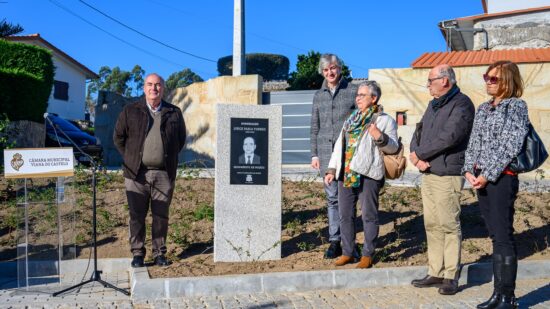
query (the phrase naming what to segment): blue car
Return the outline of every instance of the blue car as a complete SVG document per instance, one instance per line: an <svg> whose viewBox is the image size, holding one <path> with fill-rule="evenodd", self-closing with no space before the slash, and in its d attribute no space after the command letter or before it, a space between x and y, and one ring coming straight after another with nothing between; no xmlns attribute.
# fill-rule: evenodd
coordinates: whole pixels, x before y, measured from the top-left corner
<svg viewBox="0 0 550 309"><path fill-rule="evenodd" d="M102 158L102 148L98 139L82 130L68 121L60 117L57 114L49 113L47 117L52 122L54 126L46 119L46 132L45 147L73 147L75 158L81 163L88 165L91 159L85 155L69 141L65 134L86 153L91 156L96 160ZM61 131L65 133L64 135Z"/></svg>

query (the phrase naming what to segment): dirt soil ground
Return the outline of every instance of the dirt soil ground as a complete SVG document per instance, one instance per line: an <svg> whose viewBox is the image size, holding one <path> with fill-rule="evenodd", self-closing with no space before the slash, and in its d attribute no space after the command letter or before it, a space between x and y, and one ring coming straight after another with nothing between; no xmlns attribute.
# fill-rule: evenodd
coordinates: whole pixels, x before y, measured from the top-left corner
<svg viewBox="0 0 550 309"><path fill-rule="evenodd" d="M328 248L327 216L322 183L307 181L283 181L282 224L282 259L277 261L267 261L231 263L213 263L214 179L200 179L192 177L182 177L177 179L171 210L168 243L168 257L173 264L164 268L153 266L148 268L152 277L176 277L335 269L334 260L323 259L323 253ZM385 185L380 200L380 233L374 267L426 265L426 238L423 226L421 197L419 188L392 187ZM102 173L98 179L98 258L131 258L128 242L128 209L122 176L114 173ZM550 193L522 193L517 198L514 226L518 243L519 259L550 259ZM462 208L461 219L463 235L463 246L461 260L463 264L488 260L491 253L491 244L486 231L473 190L464 190L461 198ZM67 199L74 195L76 224L74 229L64 229L65 243L75 243L77 258L88 258L90 254L91 226L91 194L89 178L84 172L79 172L76 178L76 185L65 187L65 194ZM17 212L16 199L17 182L1 179L0 184L0 261L16 259ZM50 214L52 207L38 206L35 215L37 226L43 224L42 230L55 225L55 216ZM363 243L361 221L356 219L357 243ZM52 194L52 184L42 186L46 193L36 195L35 200ZM36 227L36 237L48 238L47 234ZM64 220L73 218L69 211L63 214ZM150 248L150 230L148 230L147 248ZM354 268L352 264L340 268ZM152 259L148 255L146 262Z"/></svg>

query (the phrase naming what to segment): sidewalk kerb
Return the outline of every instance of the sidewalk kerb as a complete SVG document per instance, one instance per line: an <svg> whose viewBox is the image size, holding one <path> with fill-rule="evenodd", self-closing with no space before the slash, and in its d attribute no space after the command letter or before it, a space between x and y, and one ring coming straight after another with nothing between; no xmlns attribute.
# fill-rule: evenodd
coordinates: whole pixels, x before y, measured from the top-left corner
<svg viewBox="0 0 550 309"><path fill-rule="evenodd" d="M268 273L196 277L168 278L162 278L150 279L146 268L130 270L131 275L132 299L162 299L182 297L214 296L259 293L278 293L301 292L317 290L360 288L407 285L414 279L423 277L427 271L427 266L410 266L406 267L372 268L367 270L353 269ZM465 265L461 269L460 285L485 283L492 281L492 263L474 263ZM550 278L550 260L535 260L531 261L520 261L517 280Z"/></svg>

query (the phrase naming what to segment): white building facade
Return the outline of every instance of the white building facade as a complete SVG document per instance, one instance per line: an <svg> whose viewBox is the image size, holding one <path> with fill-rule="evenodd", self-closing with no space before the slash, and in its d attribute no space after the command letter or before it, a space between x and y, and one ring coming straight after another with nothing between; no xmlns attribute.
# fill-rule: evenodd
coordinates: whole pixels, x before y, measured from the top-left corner
<svg viewBox="0 0 550 309"><path fill-rule="evenodd" d="M550 6L550 0L521 0L523 1L515 0L482 0L484 3L484 7L485 13L491 14L511 11L528 9L541 7Z"/></svg>
<svg viewBox="0 0 550 309"><path fill-rule="evenodd" d="M98 75L44 39L38 34L24 36L13 36L6 39L13 42L30 44L50 50L52 54L53 63L55 68L54 82L48 103L47 113L57 113L60 117L68 119L85 119L86 80L98 78Z"/></svg>

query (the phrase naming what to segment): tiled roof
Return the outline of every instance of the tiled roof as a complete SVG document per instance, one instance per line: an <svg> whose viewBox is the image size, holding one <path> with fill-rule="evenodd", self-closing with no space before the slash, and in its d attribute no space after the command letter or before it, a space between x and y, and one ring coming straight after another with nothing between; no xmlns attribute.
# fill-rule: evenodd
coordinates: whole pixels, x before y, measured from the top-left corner
<svg viewBox="0 0 550 309"><path fill-rule="evenodd" d="M524 49L504 50L450 51L452 52L435 52L425 53L411 63L412 68L430 68L440 64L448 64L455 67L464 66L473 66L488 65L496 61L503 60L509 60L518 63L531 63L550 62L550 48L528 48Z"/></svg>
<svg viewBox="0 0 550 309"><path fill-rule="evenodd" d="M38 33L36 34L26 35L5 37L4 39L12 42L22 42L37 41L43 44L47 48L56 52L79 68L85 73L86 77L91 79L100 77L98 75L76 60L44 39Z"/></svg>

